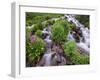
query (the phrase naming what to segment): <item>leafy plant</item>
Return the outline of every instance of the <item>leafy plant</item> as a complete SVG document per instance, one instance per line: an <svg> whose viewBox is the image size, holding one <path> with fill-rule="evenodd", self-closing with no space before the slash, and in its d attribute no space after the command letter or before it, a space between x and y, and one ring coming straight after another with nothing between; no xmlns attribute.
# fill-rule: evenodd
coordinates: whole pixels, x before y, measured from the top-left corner
<svg viewBox="0 0 100 80"><path fill-rule="evenodd" d="M47 20L51 18L51 16L50 15L46 15L45 18Z"/></svg>
<svg viewBox="0 0 100 80"><path fill-rule="evenodd" d="M69 29L69 22L68 24L67 20L57 20L52 27L52 31L51 29L52 34L52 38L55 42L60 43L61 41L61 43L66 41L67 40L67 36L69 32L70 27Z"/></svg>
<svg viewBox="0 0 100 80"><path fill-rule="evenodd" d="M41 37L42 33L42 31L41 30L37 30L35 33L36 36Z"/></svg>
<svg viewBox="0 0 100 80"><path fill-rule="evenodd" d="M43 27L44 28L45 28L54 24L56 22L53 20L48 20L42 23Z"/></svg>
<svg viewBox="0 0 100 80"><path fill-rule="evenodd" d="M80 54L77 48L76 43L75 41L70 41L66 42L63 46L64 52L67 57L69 57L72 64L89 64L89 56L85 54Z"/></svg>
<svg viewBox="0 0 100 80"><path fill-rule="evenodd" d="M58 24L63 26L64 28L65 33L66 31L66 35L68 35L70 28L69 22L66 20L57 20L55 24L56 26Z"/></svg>
<svg viewBox="0 0 100 80"><path fill-rule="evenodd" d="M34 42L31 44L31 48L33 53L32 52L33 58L33 59L38 58L40 57L38 56L42 53L43 53L45 45L45 43L42 39L38 38L36 42Z"/></svg>
<svg viewBox="0 0 100 80"><path fill-rule="evenodd" d="M76 29L76 25L73 23L69 23L70 28L71 30Z"/></svg>
<svg viewBox="0 0 100 80"><path fill-rule="evenodd" d="M26 12L26 26L30 26L34 24L35 24L48 20L52 18L58 18L65 15L61 14L57 14L45 13L38 13Z"/></svg>
<svg viewBox="0 0 100 80"><path fill-rule="evenodd" d="M72 56L75 51L76 53L77 48L76 43L74 40L71 40L67 42L63 45L63 47L65 55L71 57Z"/></svg>
<svg viewBox="0 0 100 80"><path fill-rule="evenodd" d="M56 22L53 20L48 20L47 23L48 25L52 25Z"/></svg>
<svg viewBox="0 0 100 80"><path fill-rule="evenodd" d="M38 24L34 24L32 30L32 31L36 32L38 30L42 30L43 28L43 27L42 23L36 23Z"/></svg>
<svg viewBox="0 0 100 80"><path fill-rule="evenodd" d="M52 27L52 31L51 29L52 34L52 38L54 42L59 43L60 43L66 40L66 33L63 26L59 24L54 24Z"/></svg>
<svg viewBox="0 0 100 80"><path fill-rule="evenodd" d="M26 57L28 61L27 62L31 64L38 61L39 60L41 56L40 55L44 53L45 46L45 42L40 38L36 38L38 39L34 42L30 42L30 40L28 38L26 41Z"/></svg>
<svg viewBox="0 0 100 80"><path fill-rule="evenodd" d="M71 58L72 63L75 64L89 64L89 56L85 54L76 53L75 52Z"/></svg>
<svg viewBox="0 0 100 80"><path fill-rule="evenodd" d="M31 20L27 20L26 26L31 26L32 25L32 21Z"/></svg>

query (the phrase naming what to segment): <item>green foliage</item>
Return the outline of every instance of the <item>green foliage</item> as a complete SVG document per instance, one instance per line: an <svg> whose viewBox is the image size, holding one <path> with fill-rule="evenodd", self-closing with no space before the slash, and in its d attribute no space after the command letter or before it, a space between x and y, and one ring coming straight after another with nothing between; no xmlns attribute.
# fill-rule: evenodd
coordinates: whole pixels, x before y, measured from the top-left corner
<svg viewBox="0 0 100 80"><path fill-rule="evenodd" d="M44 13L38 13L26 12L26 26L31 26L31 25L39 23L47 20L53 18L58 18L64 15L62 14L58 14Z"/></svg>
<svg viewBox="0 0 100 80"><path fill-rule="evenodd" d="M37 30L35 33L36 36L41 37L42 33L42 31L41 30Z"/></svg>
<svg viewBox="0 0 100 80"><path fill-rule="evenodd" d="M54 24L56 22L53 20L48 20L42 23L43 27L44 28L45 28Z"/></svg>
<svg viewBox="0 0 100 80"><path fill-rule="evenodd" d="M46 15L45 18L47 20L51 18L51 16L50 15Z"/></svg>
<svg viewBox="0 0 100 80"><path fill-rule="evenodd" d="M77 48L76 43L75 41L70 41L66 42L63 46L63 47L65 55L69 57L71 61L72 64L89 64L89 56L85 54L81 54L79 53Z"/></svg>
<svg viewBox="0 0 100 80"><path fill-rule="evenodd" d="M37 61L40 57L41 54L43 54L45 46L45 42L40 38L36 38L38 39L36 41L31 43L29 39L26 39L26 56L28 60L29 63Z"/></svg>
<svg viewBox="0 0 100 80"><path fill-rule="evenodd" d="M26 23L26 26L31 26L33 22L30 20L29 19Z"/></svg>
<svg viewBox="0 0 100 80"><path fill-rule="evenodd" d="M58 24L63 26L66 33L66 35L68 35L70 27L70 26L67 20L57 20L55 24L56 26Z"/></svg>
<svg viewBox="0 0 100 80"><path fill-rule="evenodd" d="M28 41L29 43L29 36L31 32L31 29L27 28L26 29L26 43Z"/></svg>
<svg viewBox="0 0 100 80"><path fill-rule="evenodd" d="M31 45L32 53L33 51L32 55L34 59L37 57L39 57L40 54L43 53L45 45L44 41L42 39L38 38L37 41L32 43Z"/></svg>
<svg viewBox="0 0 100 80"><path fill-rule="evenodd" d="M75 51L76 53L77 45L76 47L76 42L73 40L71 40L67 42L63 45L63 47L65 55L70 57L71 56L72 56Z"/></svg>
<svg viewBox="0 0 100 80"><path fill-rule="evenodd" d="M72 63L75 64L89 64L89 56L85 54L76 53L75 52L71 58Z"/></svg>
<svg viewBox="0 0 100 80"><path fill-rule="evenodd" d="M89 15L77 15L76 18L80 23L84 25L84 26L89 28Z"/></svg>
<svg viewBox="0 0 100 80"><path fill-rule="evenodd" d="M55 24L57 25L53 25L52 28L51 33L52 31L52 38L54 42L59 43L60 43L66 40L66 34L63 26L59 24Z"/></svg>
<svg viewBox="0 0 100 80"><path fill-rule="evenodd" d="M34 24L32 30L32 31L36 32L38 30L42 30L43 28L42 23L36 23L38 24Z"/></svg>
<svg viewBox="0 0 100 80"><path fill-rule="evenodd" d="M43 27L44 28L48 27L48 25L47 21L46 21L42 23Z"/></svg>
<svg viewBox="0 0 100 80"><path fill-rule="evenodd" d="M61 43L66 41L67 36L69 32L69 25L67 21L65 20L57 20L53 25L51 30L52 34L52 40L53 38L54 42Z"/></svg>
<svg viewBox="0 0 100 80"><path fill-rule="evenodd" d="M46 24L47 23L48 25L52 25L56 22L53 20L47 20Z"/></svg>
<svg viewBox="0 0 100 80"><path fill-rule="evenodd" d="M70 29L73 30L71 29L76 29L76 25L73 23L69 23Z"/></svg>
<svg viewBox="0 0 100 80"><path fill-rule="evenodd" d="M53 25L55 21L53 20L47 20L47 21L43 23L39 22L39 23L33 25L32 31L36 32L38 30L43 30L44 28L50 26L48 25Z"/></svg>
<svg viewBox="0 0 100 80"><path fill-rule="evenodd" d="M30 33L31 31L31 29L27 28L26 29L26 33Z"/></svg>

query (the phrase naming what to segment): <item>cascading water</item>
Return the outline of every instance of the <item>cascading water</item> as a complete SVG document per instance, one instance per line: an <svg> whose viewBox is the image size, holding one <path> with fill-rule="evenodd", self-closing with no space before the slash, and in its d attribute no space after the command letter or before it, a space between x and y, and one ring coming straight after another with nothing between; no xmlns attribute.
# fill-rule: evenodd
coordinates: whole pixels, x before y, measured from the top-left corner
<svg viewBox="0 0 100 80"><path fill-rule="evenodd" d="M70 22L74 23L78 29L79 28L80 28L80 32L81 30L83 36L81 37L80 38L79 42L77 42L77 46L84 52L88 54L89 54L90 44L90 33L88 28L84 28L86 27L80 23L76 18L75 20L75 15L65 15L65 18ZM75 38L73 36L74 31L70 32L69 31L68 39L71 40L75 40Z"/></svg>
<svg viewBox="0 0 100 80"><path fill-rule="evenodd" d="M44 64L42 65L46 66L50 66L51 64L51 58L52 52L51 54L51 49L48 49L46 53L44 55L42 59L43 61L44 59Z"/></svg>
<svg viewBox="0 0 100 80"><path fill-rule="evenodd" d="M44 64L42 65L46 66L50 66L51 64L51 57L53 53L51 51L51 47L52 41L50 37L51 37L51 29L49 25L48 27L43 29L42 33L44 34L48 34L47 35L44 39L44 40L46 43L46 51L44 55L43 56L42 60L44 60Z"/></svg>

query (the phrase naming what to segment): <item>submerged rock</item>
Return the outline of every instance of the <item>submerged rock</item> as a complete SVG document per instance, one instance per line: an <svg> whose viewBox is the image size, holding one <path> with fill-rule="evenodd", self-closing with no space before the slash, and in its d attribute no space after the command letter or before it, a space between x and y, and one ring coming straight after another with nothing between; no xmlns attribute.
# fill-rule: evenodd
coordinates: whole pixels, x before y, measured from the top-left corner
<svg viewBox="0 0 100 80"><path fill-rule="evenodd" d="M56 56L52 57L51 62L52 67L53 66L62 65L66 65L66 59L62 56L58 55L54 55Z"/></svg>

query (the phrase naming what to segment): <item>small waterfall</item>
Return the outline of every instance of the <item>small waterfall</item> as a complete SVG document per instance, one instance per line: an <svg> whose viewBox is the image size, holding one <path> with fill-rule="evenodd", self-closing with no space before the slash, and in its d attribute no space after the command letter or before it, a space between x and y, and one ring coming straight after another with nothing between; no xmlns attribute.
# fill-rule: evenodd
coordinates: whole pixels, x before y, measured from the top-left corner
<svg viewBox="0 0 100 80"><path fill-rule="evenodd" d="M45 34L47 34L46 38L44 38L44 40L46 43L46 51L44 55L43 56L42 60L44 60L44 66L50 66L51 64L51 55L52 57L51 46L52 42L51 37L51 29L49 25L48 27L43 29L42 33Z"/></svg>
<svg viewBox="0 0 100 80"><path fill-rule="evenodd" d="M75 15L65 15L65 18L70 22L74 23L75 24L77 28L79 28L82 33L82 38L80 35L80 39L78 43L77 41L77 45L84 53L84 51L89 54L90 44L90 32L88 28L84 28L86 27L80 23L76 18L75 20ZM75 40L73 33L74 35L74 31L71 32L70 30L68 37L68 40Z"/></svg>
<svg viewBox="0 0 100 80"><path fill-rule="evenodd" d="M47 51L44 55L43 57L44 59L44 66L50 66L51 64L51 55L52 57L51 49L47 49Z"/></svg>
<svg viewBox="0 0 100 80"><path fill-rule="evenodd" d="M51 44L52 40L51 39L51 26L47 26L49 27L43 29L42 33L45 34L46 34L46 38L44 38L44 40L47 44Z"/></svg>
<svg viewBox="0 0 100 80"><path fill-rule="evenodd" d="M75 40L75 39L71 33L70 30L67 38L69 40Z"/></svg>

